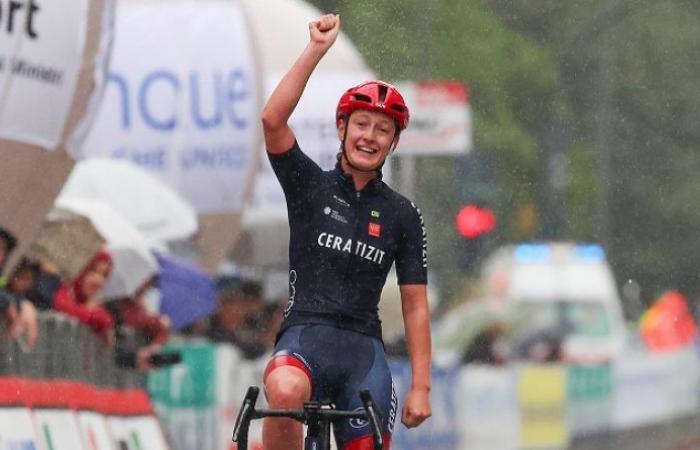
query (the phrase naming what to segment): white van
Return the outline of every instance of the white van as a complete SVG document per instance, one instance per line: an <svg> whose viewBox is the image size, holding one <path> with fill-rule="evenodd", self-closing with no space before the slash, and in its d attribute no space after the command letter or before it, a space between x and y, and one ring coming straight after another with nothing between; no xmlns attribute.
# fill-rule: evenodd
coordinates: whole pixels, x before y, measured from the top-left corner
<svg viewBox="0 0 700 450"><path fill-rule="evenodd" d="M595 364L614 359L622 350L625 340L625 327L621 302L616 283L602 247L598 245L569 243L529 243L502 247L487 259L482 268L482 274L486 296L514 306L525 318L524 328L534 333L545 330L559 330L562 336L561 355L565 361L583 364Z"/></svg>

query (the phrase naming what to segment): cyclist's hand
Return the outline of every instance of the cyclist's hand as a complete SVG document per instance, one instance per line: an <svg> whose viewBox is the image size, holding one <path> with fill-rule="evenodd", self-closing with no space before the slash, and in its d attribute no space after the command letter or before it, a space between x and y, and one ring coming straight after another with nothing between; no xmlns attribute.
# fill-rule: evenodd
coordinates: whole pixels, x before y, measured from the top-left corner
<svg viewBox="0 0 700 450"><path fill-rule="evenodd" d="M340 24L340 19L338 15L332 14L328 14L323 16L322 16L317 20L309 23L310 39L312 43L320 45L323 50L330 48L336 39L339 32Z"/></svg>
<svg viewBox="0 0 700 450"><path fill-rule="evenodd" d="M408 428L410 428L418 426L432 414L430 405L429 390L412 389L408 394L405 401L402 412L402 423Z"/></svg>

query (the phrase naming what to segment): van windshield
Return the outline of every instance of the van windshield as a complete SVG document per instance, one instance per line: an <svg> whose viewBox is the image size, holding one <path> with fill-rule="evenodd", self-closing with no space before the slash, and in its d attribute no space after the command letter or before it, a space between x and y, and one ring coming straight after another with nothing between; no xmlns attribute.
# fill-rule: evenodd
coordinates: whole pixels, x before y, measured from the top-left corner
<svg viewBox="0 0 700 450"><path fill-rule="evenodd" d="M611 334L610 322L605 309L600 303L580 301L576 302L567 301L545 302L524 302L519 303L519 309L527 323L528 328L555 330L561 331L568 336L577 337L594 338L607 337Z"/></svg>

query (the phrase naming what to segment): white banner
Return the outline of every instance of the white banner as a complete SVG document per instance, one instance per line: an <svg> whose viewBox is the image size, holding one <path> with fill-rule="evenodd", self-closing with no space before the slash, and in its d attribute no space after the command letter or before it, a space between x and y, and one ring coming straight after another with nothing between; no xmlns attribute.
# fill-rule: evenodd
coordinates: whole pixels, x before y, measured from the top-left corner
<svg viewBox="0 0 700 450"><path fill-rule="evenodd" d="M106 418L102 414L92 411L82 410L77 412L84 448L91 450L114 450L114 445L110 436Z"/></svg>
<svg viewBox="0 0 700 450"><path fill-rule="evenodd" d="M24 408L0 408L0 449L21 449L34 450L40 448L36 434L30 411Z"/></svg>
<svg viewBox="0 0 700 450"><path fill-rule="evenodd" d="M54 149L59 142L72 102L86 39L88 0L25 0L0 3L0 137L38 145L47 149Z"/></svg>
<svg viewBox="0 0 700 450"><path fill-rule="evenodd" d="M83 448L83 442L76 417L75 412L67 410L55 409L39 409L34 411L34 417L38 428L42 444L41 448L51 450L79 450Z"/></svg>
<svg viewBox="0 0 700 450"><path fill-rule="evenodd" d="M160 427L155 417L149 416L123 417L110 416L107 420L117 449L124 450L169 450L169 447L165 440Z"/></svg>
<svg viewBox="0 0 700 450"><path fill-rule="evenodd" d="M671 368L665 355L645 354L625 355L614 362L614 403L612 423L614 429L624 429L661 422L673 416L673 400L668 395L672 377Z"/></svg>
<svg viewBox="0 0 700 450"><path fill-rule="evenodd" d="M238 212L243 204L246 190L260 153L259 106L257 79L246 21L237 2L218 0L174 0L166 2L144 1L122 1L117 4L114 46L107 88L97 117L83 147L83 156L104 156L129 159L148 169L174 187L202 213Z"/></svg>
<svg viewBox="0 0 700 450"><path fill-rule="evenodd" d="M232 346L218 346L216 356L216 379L217 419L219 440L215 450L225 450L230 447L232 433L239 410L249 386L255 386L262 387L264 370L269 360L269 355L267 354L256 360L247 360ZM249 448L262 448L262 430L263 420L251 421L249 433ZM268 407L262 389L255 406L258 410Z"/></svg>
<svg viewBox="0 0 700 450"><path fill-rule="evenodd" d="M666 421L673 418L696 413L699 404L698 393L698 381L700 377L700 362L697 355L697 348L693 346L671 352L654 354L625 355L614 364L615 376L613 427L623 429Z"/></svg>
<svg viewBox="0 0 700 450"><path fill-rule="evenodd" d="M467 87L457 82L425 82L423 83L397 83L397 87L402 94L410 112L410 119L408 128L402 133L399 148L399 155L434 155L466 153L472 149L472 129L471 112Z"/></svg>
<svg viewBox="0 0 700 450"><path fill-rule="evenodd" d="M457 413L460 433L460 449L481 450L499 449L504 450L517 450L520 446L520 418L518 412L516 385L516 375L513 370L483 365L471 364L461 368L459 383L455 392L459 397Z"/></svg>
<svg viewBox="0 0 700 450"><path fill-rule="evenodd" d="M315 73L311 78L299 103L290 119L290 125L293 129L302 150L326 171L335 167L340 144L336 129L335 118L337 103L344 91L350 87L374 78L370 72L333 72ZM260 171L256 179L254 194L250 207L246 212L247 220L278 218L286 219L286 204L283 192L268 161L264 161L261 165ZM272 92L282 76L280 73L266 78L267 95ZM389 168L387 164L383 169L384 179L388 180ZM264 148L260 154L266 155Z"/></svg>

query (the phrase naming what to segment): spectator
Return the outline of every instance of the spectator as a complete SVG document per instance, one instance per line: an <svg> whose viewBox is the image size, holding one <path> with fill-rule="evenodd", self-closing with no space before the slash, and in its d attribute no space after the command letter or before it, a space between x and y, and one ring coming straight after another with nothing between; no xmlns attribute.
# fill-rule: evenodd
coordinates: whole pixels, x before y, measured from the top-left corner
<svg viewBox="0 0 700 450"><path fill-rule="evenodd" d="M167 341L170 333L171 322L168 316L164 315L152 314L147 310L145 302L146 295L150 289L154 287L154 278L145 283L131 298L123 298L110 303L109 308L118 325L125 325L133 328L139 332L149 344L162 345Z"/></svg>
<svg viewBox="0 0 700 450"><path fill-rule="evenodd" d="M273 302L266 304L262 311L260 325L258 328L259 332L258 340L265 351L273 349L276 341L276 337L284 318L284 312L289 301L285 298L281 301Z"/></svg>
<svg viewBox="0 0 700 450"><path fill-rule="evenodd" d="M162 346L167 341L170 334L171 321L167 316L151 314L146 308L145 299L149 290L153 288L155 278L149 280L130 298L119 299L109 303L108 307L117 325L117 363L123 366L136 368L143 371L149 370L153 367L151 363L151 356L159 352ZM146 345L135 349L127 341L123 332L125 326L138 332L138 337L146 341Z"/></svg>
<svg viewBox="0 0 700 450"><path fill-rule="evenodd" d="M21 263L11 277L11 283L15 287L6 286L8 280L0 276L0 317L5 323L5 337L15 338L24 351L29 351L35 343L38 335L38 323L36 311L29 303L23 300L22 295L23 285L31 282L31 278L27 279L25 275L27 267ZM17 245L17 239L7 230L0 226L0 275L10 255ZM16 277L17 281L13 283Z"/></svg>
<svg viewBox="0 0 700 450"><path fill-rule="evenodd" d="M40 269L37 281L29 292L27 293L26 298L39 310L49 310L53 308L53 299L57 291L60 287L62 283L62 279L59 273L59 268L51 261L42 258L39 262Z"/></svg>
<svg viewBox="0 0 700 450"><path fill-rule="evenodd" d="M536 329L528 332L518 338L515 346L515 355L518 359L536 363L556 362L561 361L563 343L566 335L564 327L553 327Z"/></svg>
<svg viewBox="0 0 700 450"><path fill-rule="evenodd" d="M6 262L12 252L17 245L17 241L13 234L4 228L0 226L0 276L1 276ZM4 280L0 281L0 285L4 285Z"/></svg>
<svg viewBox="0 0 700 450"><path fill-rule="evenodd" d="M30 351L35 344L38 338L38 320L37 311L33 304L26 299L26 295L36 282L39 272L39 264L31 259L23 258L10 276L6 286L0 290L0 296L4 298L14 306L14 311L9 312L13 319L10 322L9 332L11 336L15 337L25 351Z"/></svg>
<svg viewBox="0 0 700 450"><path fill-rule="evenodd" d="M102 306L101 291L113 267L113 260L107 251L101 250L92 259L75 280L64 284L59 288L54 297L54 308L59 311L75 317L81 322L87 325L102 338L106 345L112 346L115 340L113 319L107 310Z"/></svg>
<svg viewBox="0 0 700 450"><path fill-rule="evenodd" d="M207 337L215 342L229 343L238 347L243 353L246 358L253 359L261 355L265 350L264 345L259 341L256 329L256 323L262 307L262 288L259 283L252 281L242 281L235 284L226 284L219 292L219 306L217 312L211 318L209 327L206 333Z"/></svg>
<svg viewBox="0 0 700 450"><path fill-rule="evenodd" d="M207 333L210 327L211 317L203 317L190 324L185 326L178 331L178 335L184 338L189 339L201 339L207 337Z"/></svg>
<svg viewBox="0 0 700 450"><path fill-rule="evenodd" d="M496 365L503 365L507 360L508 354L507 345L505 341L505 333L503 325L499 323L492 323L479 332L467 348L462 357L462 363L466 364L473 363Z"/></svg>
<svg viewBox="0 0 700 450"><path fill-rule="evenodd" d="M16 240L13 235L0 226L0 287L4 287L6 283L6 279L1 274L5 264L16 244ZM7 296L0 296L0 311L8 320L16 314L16 308L11 308L12 304L11 298Z"/></svg>

